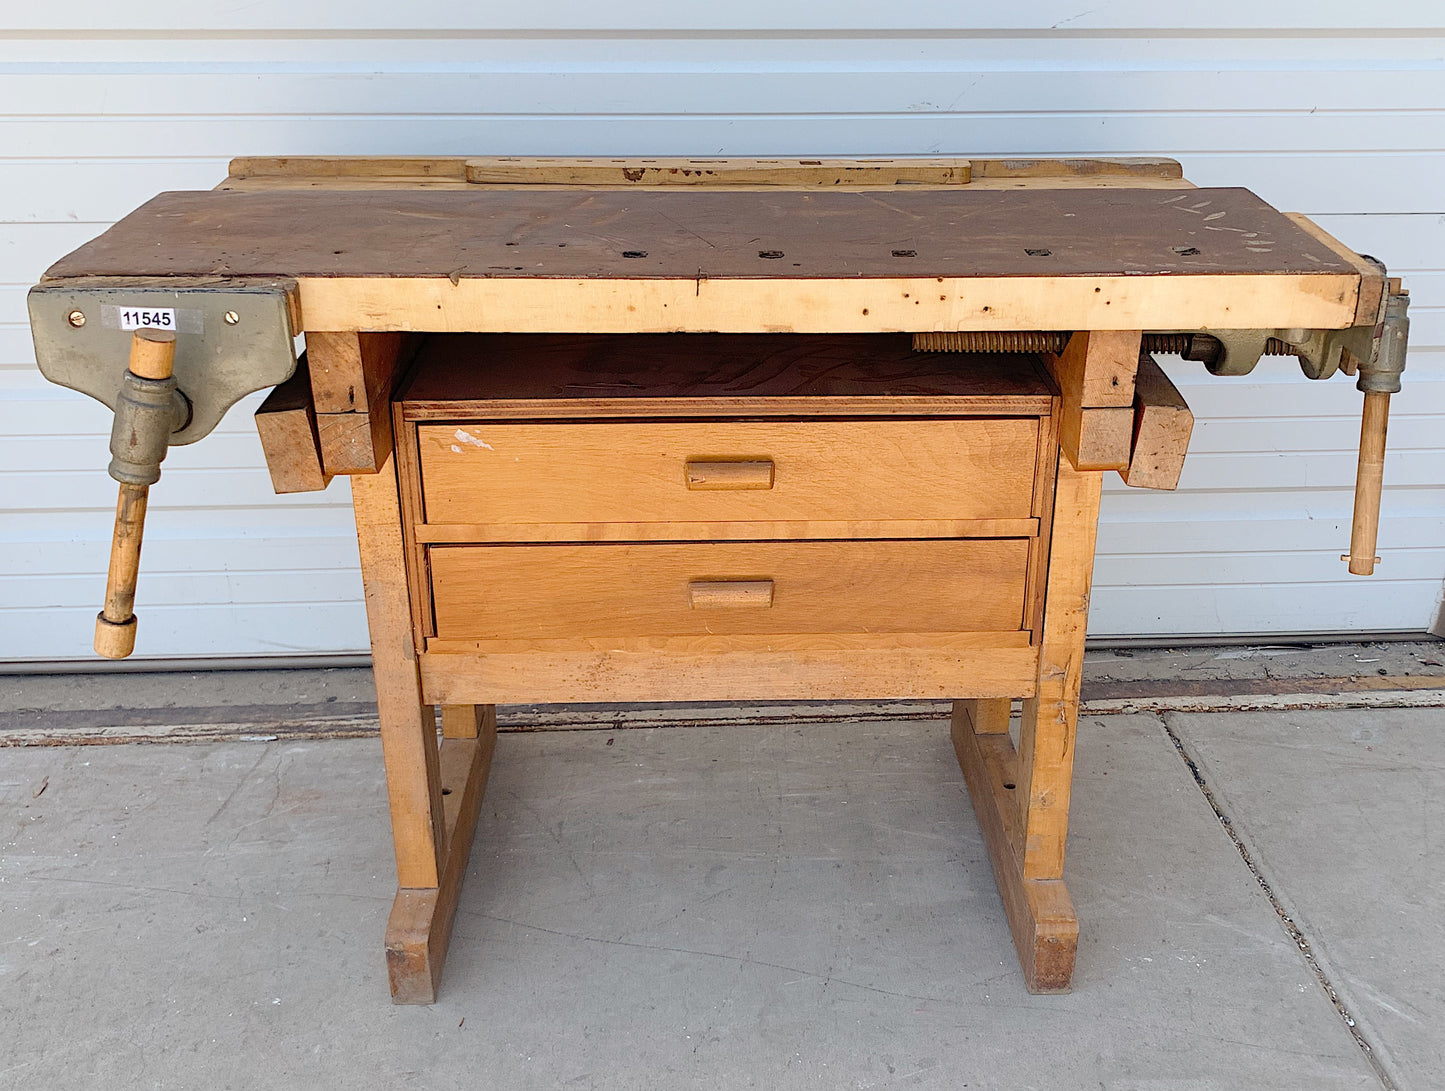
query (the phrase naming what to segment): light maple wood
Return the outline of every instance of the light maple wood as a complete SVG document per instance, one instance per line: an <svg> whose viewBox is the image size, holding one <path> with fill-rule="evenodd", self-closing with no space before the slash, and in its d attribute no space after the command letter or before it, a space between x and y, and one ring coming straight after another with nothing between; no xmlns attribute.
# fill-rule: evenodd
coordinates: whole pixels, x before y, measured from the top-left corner
<svg viewBox="0 0 1445 1091"><path fill-rule="evenodd" d="M437 888L445 844L436 724L433 703L475 703L427 701L422 696L413 633L395 462L389 459L377 474L358 476L351 485L369 630L399 883L404 888Z"/></svg>
<svg viewBox="0 0 1445 1091"><path fill-rule="evenodd" d="M1007 519L944 520L825 520L613 522L476 524L466 523L436 523L414 526L415 539L424 544L490 543L675 541L682 540L724 541L737 540L929 538L1023 538L1037 535L1041 521L1035 517ZM412 511L420 512L420 501Z"/></svg>
<svg viewBox="0 0 1445 1091"><path fill-rule="evenodd" d="M1177 489L1192 432L1193 416L1184 398L1149 353L1140 356L1135 388L1132 445L1128 467L1120 473L1126 484L1135 487L1169 490Z"/></svg>
<svg viewBox="0 0 1445 1091"><path fill-rule="evenodd" d="M168 379L173 371L176 336L174 332L148 329L134 331L131 340L128 367L131 372L141 378L156 381Z"/></svg>
<svg viewBox="0 0 1445 1091"><path fill-rule="evenodd" d="M287 157L241 157L230 160L228 182L253 181L306 182L380 181L393 180L403 183L469 182L475 184L553 185L578 183L578 171L587 171L586 185L652 185L668 181L661 176L675 167L684 171L699 164L713 169L698 179L709 186L758 184L748 175L761 174L771 184L814 184L814 178L826 178L829 185L894 185L901 181L954 185L977 179L1088 181L1116 179L1135 183L1183 180L1178 161L1151 157L1113 158L925 158L802 160L721 158L699 159L633 157L291 156Z"/></svg>
<svg viewBox="0 0 1445 1091"><path fill-rule="evenodd" d="M756 186L778 186L790 188L833 187L852 185L887 186L903 184L966 185L971 177L970 160L957 158L899 159L808 159L491 157L466 160L465 176L468 183L542 183L593 187L607 185L671 186L724 186L740 183Z"/></svg>
<svg viewBox="0 0 1445 1091"><path fill-rule="evenodd" d="M1037 652L1029 646L1008 646L1007 641L1027 634L892 634L827 634L749 638L737 636L670 641L655 639L614 639L583 649L570 640L561 648L513 643L513 650L495 651L480 643L429 641L429 648L450 646L454 651L429 651L420 657L425 698L436 703L482 703L902 699L947 699L953 697L993 697L1031 692L1036 684Z"/></svg>
<svg viewBox="0 0 1445 1091"><path fill-rule="evenodd" d="M390 399L393 382L411 344L400 332L311 331L306 334L307 353L319 445L326 474L376 473L391 450L392 438Z"/></svg>
<svg viewBox="0 0 1445 1091"><path fill-rule="evenodd" d="M1076 470L1084 471L1121 470L1129 465L1134 419L1133 409L1125 407L1095 407L1081 409L1075 414L1064 413L1060 418L1059 443Z"/></svg>
<svg viewBox="0 0 1445 1091"><path fill-rule="evenodd" d="M1011 778L1017 758L1007 733L977 733L964 709L956 704L952 727L953 742L984 837L1028 990L1035 994L1065 992L1071 985L1079 933L1076 913L1063 880L1025 877L1018 847L1021 836L1015 797L1019 788Z"/></svg>
<svg viewBox="0 0 1445 1091"><path fill-rule="evenodd" d="M1371 575L1380 559L1376 556L1390 400L1390 393L1368 391L1364 396L1352 525L1351 548L1348 557L1350 574Z"/></svg>
<svg viewBox="0 0 1445 1091"><path fill-rule="evenodd" d="M1045 608L1036 695L1025 700L1022 707L1018 792L1023 793L1024 839L1020 852L1023 876L1028 879L1061 879L1066 841L1078 706L1101 489L1100 474L1075 471L1063 457L1058 466L1051 531L1050 560L1045 591Z"/></svg>
<svg viewBox="0 0 1445 1091"><path fill-rule="evenodd" d="M771 580L750 580L727 579L723 580L692 580L688 586L688 602L693 610L771 608L774 600L775 583Z"/></svg>
<svg viewBox="0 0 1445 1091"><path fill-rule="evenodd" d="M418 441L427 522L485 523L730 521L1025 518L1031 515L1037 418L853 421L623 422L599 424L452 424L419 426ZM772 489L699 491L687 488L685 467L690 460L725 458L773 462L776 472Z"/></svg>
<svg viewBox="0 0 1445 1091"><path fill-rule="evenodd" d="M774 483L775 467L771 460L739 461L715 461L689 460L685 465L685 483L690 490L738 490L771 489Z"/></svg>
<svg viewBox="0 0 1445 1091"><path fill-rule="evenodd" d="M495 705L442 705L441 716L443 738L451 739L476 738L490 732L495 734L497 723Z"/></svg>
<svg viewBox="0 0 1445 1091"><path fill-rule="evenodd" d="M1060 354L1046 353L1041 358L1060 388L1065 416L1069 415L1075 407L1128 407L1133 401L1136 368L1139 360L1142 335L1140 331L1095 330L1073 333Z"/></svg>
<svg viewBox="0 0 1445 1091"><path fill-rule="evenodd" d="M1040 642L1042 633L1044 598L1042 591L1047 574L1049 529L1053 513L1053 495L1059 457L1058 450L1059 400L1055 398L1050 416L1041 419L1036 458L1037 470L1031 510L1037 522L1037 530L1031 543L1026 598L1033 608L1027 623L1034 646Z"/></svg>
<svg viewBox="0 0 1445 1091"><path fill-rule="evenodd" d="M435 1000L496 742L496 717L474 709L471 714L476 736L447 737L440 745L438 778L444 801L446 851L436 888L399 888L387 923L385 949L393 1002L400 1004L430 1004Z"/></svg>
<svg viewBox="0 0 1445 1091"><path fill-rule="evenodd" d="M403 353L404 335L400 333L358 333L354 331L324 331L312 329L306 333L306 348L315 409L319 413L368 412L379 401L385 405L390 393L390 380Z"/></svg>
<svg viewBox="0 0 1445 1091"><path fill-rule="evenodd" d="M137 625L134 607L138 570L148 499L148 486L120 483L118 491L104 605L96 620L92 647L98 655L112 659L127 658L134 650Z"/></svg>
<svg viewBox="0 0 1445 1091"><path fill-rule="evenodd" d="M309 376L302 364L292 378L274 388L255 412L255 421L274 491L278 494L284 494L325 490L332 477L324 471Z"/></svg>
<svg viewBox="0 0 1445 1091"><path fill-rule="evenodd" d="M980 734L1006 734L1009 730L1011 703L1008 699L977 699L955 703L955 715L963 715L967 717L974 732Z"/></svg>
<svg viewBox="0 0 1445 1091"><path fill-rule="evenodd" d="M574 190L568 183L526 181L486 183L470 183L458 178L380 174L372 177L317 177L270 175L225 179L213 188L224 191L251 192L282 190L381 191L400 189L469 191L483 188L491 190L545 192ZM971 190L1068 190L1110 188L1162 190L1194 190L1197 186L1183 179L1139 174L1022 175L995 175L972 178L968 184ZM739 181L725 187L736 192L765 192L782 188L799 188ZM850 182L827 188L834 192L877 192L879 184ZM594 185L586 188L602 190L650 188L626 182ZM909 189L951 189L956 183L907 183Z"/></svg>
<svg viewBox="0 0 1445 1091"><path fill-rule="evenodd" d="M1061 390L1060 443L1077 470L1122 469L1128 465L1133 423L1132 403L1142 335L1139 331L1098 330L1073 333L1060 354L1047 353L1041 357Z"/></svg>
<svg viewBox="0 0 1445 1091"><path fill-rule="evenodd" d="M672 636L736 633L944 632L1021 629L1025 614L1024 587L1028 548L1027 540L796 541L432 547L429 555L437 636L444 638L517 639ZM772 584L768 609L696 610L693 585L728 580Z"/></svg>
<svg viewBox="0 0 1445 1091"><path fill-rule="evenodd" d="M1235 274L1231 275L962 277L863 279L609 279L605 278L461 279L454 285L447 277L298 277L302 308L309 325L336 330L427 330L435 332L553 332L562 313L570 330L583 333L860 333L965 330L1242 328L1344 328L1354 322L1360 283L1358 274Z"/></svg>
<svg viewBox="0 0 1445 1091"><path fill-rule="evenodd" d="M940 633L880 632L735 634L629 637L583 637L504 639L428 638L424 647L427 653L448 656L479 654L507 655L530 652L654 652L668 656L689 656L717 652L815 652L858 651L874 648L899 650L920 649L965 655L978 650L1029 649L1032 645L1029 632L1013 629L996 631L963 631ZM1033 683L1025 689L1032 693Z"/></svg>
<svg viewBox="0 0 1445 1091"><path fill-rule="evenodd" d="M1361 277L1354 325L1375 325L1381 317L1386 296L1387 278L1385 270L1345 245L1303 214L1285 213L1287 218L1326 248L1331 257L1344 260L1355 267Z"/></svg>

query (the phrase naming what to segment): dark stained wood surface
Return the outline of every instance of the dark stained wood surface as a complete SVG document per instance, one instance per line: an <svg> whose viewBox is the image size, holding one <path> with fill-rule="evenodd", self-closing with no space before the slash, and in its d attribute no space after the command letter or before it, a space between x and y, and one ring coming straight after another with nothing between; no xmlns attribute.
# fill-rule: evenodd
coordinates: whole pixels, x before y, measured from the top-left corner
<svg viewBox="0 0 1445 1091"><path fill-rule="evenodd" d="M654 415L671 411L708 415L826 413L833 398L849 413L1048 414L1055 391L1036 356L914 353L909 335L773 335L645 334L639 335L437 334L426 337L399 397L407 419L477 416L478 406L458 406L459 401L488 403L485 411L518 414Z"/></svg>
<svg viewBox="0 0 1445 1091"><path fill-rule="evenodd" d="M530 278L871 278L1356 272L1278 211L1244 189L1109 189L911 192L892 187L885 192L569 191L219 191L163 193L54 266L46 276L220 276Z"/></svg>

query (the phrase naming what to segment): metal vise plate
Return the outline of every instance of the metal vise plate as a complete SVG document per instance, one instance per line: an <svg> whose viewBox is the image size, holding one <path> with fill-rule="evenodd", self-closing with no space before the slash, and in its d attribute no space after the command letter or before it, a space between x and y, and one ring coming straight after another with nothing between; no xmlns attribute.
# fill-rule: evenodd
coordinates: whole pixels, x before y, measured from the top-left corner
<svg viewBox="0 0 1445 1091"><path fill-rule="evenodd" d="M113 278L79 278L40 284L29 291L28 304L37 362L43 375L52 382L83 392L114 409L128 361L132 329L140 327L174 328L177 336L174 371L180 389L193 407L190 422L170 438L171 445L192 444L212 431L230 407L248 393L277 385L292 376L297 365L288 297L295 289L294 281L164 280L129 281Z"/></svg>

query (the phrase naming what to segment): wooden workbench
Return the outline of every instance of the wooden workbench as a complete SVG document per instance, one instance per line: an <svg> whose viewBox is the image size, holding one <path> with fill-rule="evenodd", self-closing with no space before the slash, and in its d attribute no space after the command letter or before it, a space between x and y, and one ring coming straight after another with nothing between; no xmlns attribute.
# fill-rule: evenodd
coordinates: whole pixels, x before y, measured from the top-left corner
<svg viewBox="0 0 1445 1091"><path fill-rule="evenodd" d="M952 697L954 743L982 826L1028 986L1040 992L1068 987L1079 930L1063 877L1077 706L1102 473L1117 470L1131 483L1172 487L1188 441L1189 411L1140 344L1150 330L1339 329L1376 322L1385 282L1379 270L1299 217L1285 216L1243 189L1193 189L1169 161L630 162L416 159L406 160L241 160L218 191L162 194L48 271L47 282L183 283L258 278L294 280L292 326L306 335L308 367L274 393L257 417L278 492L322 488L336 474L351 474L400 886L385 936L394 998L426 1002L434 997L496 736L495 703ZM916 352L913 333L1069 331L1052 352ZM1009 733L1011 700L1021 701L1017 742Z"/></svg>

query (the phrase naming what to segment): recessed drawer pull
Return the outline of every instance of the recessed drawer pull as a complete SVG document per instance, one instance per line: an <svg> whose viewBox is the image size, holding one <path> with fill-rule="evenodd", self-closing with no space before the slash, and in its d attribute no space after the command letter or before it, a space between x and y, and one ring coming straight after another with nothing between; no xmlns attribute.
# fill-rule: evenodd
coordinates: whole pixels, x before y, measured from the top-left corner
<svg viewBox="0 0 1445 1091"><path fill-rule="evenodd" d="M775 467L773 461L764 459L744 461L702 460L687 460L685 467L686 487L691 490L767 490L773 487Z"/></svg>
<svg viewBox="0 0 1445 1091"><path fill-rule="evenodd" d="M690 604L693 609L750 607L755 608L770 608L773 604L774 581L770 580L694 580L689 583Z"/></svg>

